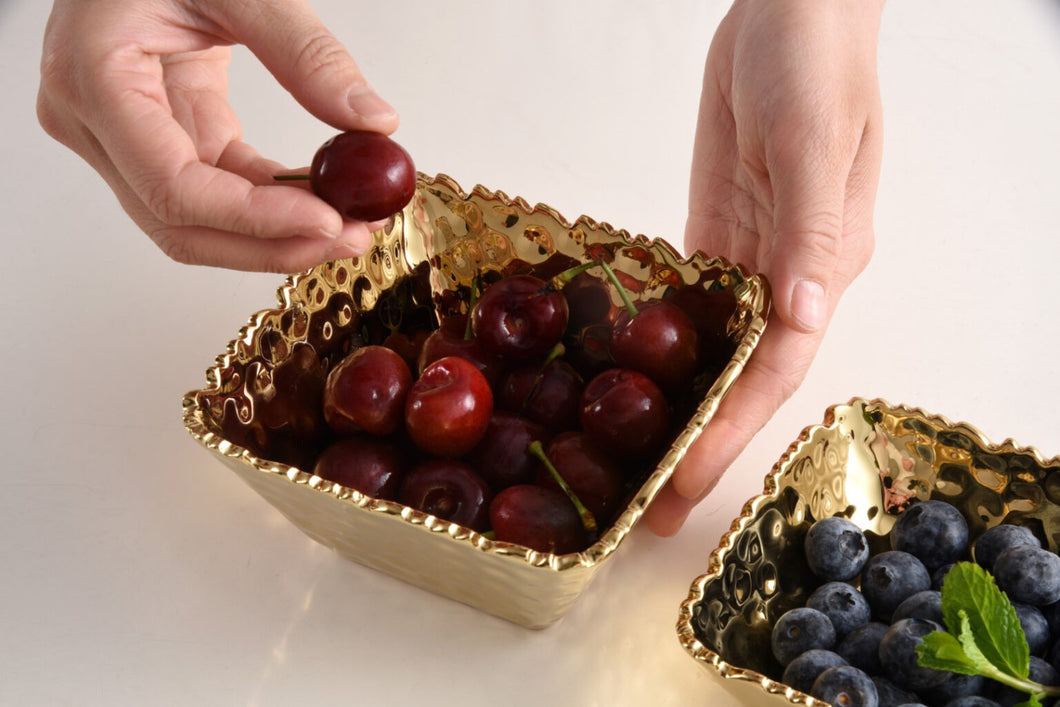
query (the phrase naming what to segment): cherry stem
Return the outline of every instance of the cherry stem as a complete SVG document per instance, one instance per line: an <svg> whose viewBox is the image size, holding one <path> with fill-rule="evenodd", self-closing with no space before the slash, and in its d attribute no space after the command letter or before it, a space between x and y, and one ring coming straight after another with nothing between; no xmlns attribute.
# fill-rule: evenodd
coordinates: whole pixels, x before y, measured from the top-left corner
<svg viewBox="0 0 1060 707"><path fill-rule="evenodd" d="M533 383L525 398L521 407L520 413L524 415L528 408L534 395L538 390L544 377L545 368L552 362L561 357L566 353L566 349L562 342L558 342L547 355L538 370Z"/></svg>
<svg viewBox="0 0 1060 707"><path fill-rule="evenodd" d="M596 261L592 261L569 268L557 274L550 279L548 284L552 288L559 291L578 275L597 265Z"/></svg>
<svg viewBox="0 0 1060 707"><path fill-rule="evenodd" d="M580 500L548 458L540 441L535 439L528 446L528 451L542 462L567 496L575 507L581 519L583 527L587 532L595 533L598 527L594 515Z"/></svg>
<svg viewBox="0 0 1060 707"><path fill-rule="evenodd" d="M625 288L618 279L614 272L611 268L609 264L604 261L600 261L599 264L604 270L610 280L616 288L620 297L624 304L630 317L634 317L638 314L638 310L630 298Z"/></svg>
<svg viewBox="0 0 1060 707"><path fill-rule="evenodd" d="M273 178L276 181L293 181L310 180L310 174L286 174L284 175L274 175Z"/></svg>
<svg viewBox="0 0 1060 707"><path fill-rule="evenodd" d="M472 281L470 288L468 307L468 313L463 340L470 341L473 337L472 316L471 315L477 300L480 288L480 276L476 275Z"/></svg>

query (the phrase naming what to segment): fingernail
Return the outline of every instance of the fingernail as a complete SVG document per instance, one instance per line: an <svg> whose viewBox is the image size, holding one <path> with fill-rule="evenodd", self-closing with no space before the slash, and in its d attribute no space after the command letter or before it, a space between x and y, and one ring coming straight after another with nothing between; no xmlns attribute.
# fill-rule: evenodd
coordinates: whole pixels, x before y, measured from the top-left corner
<svg viewBox="0 0 1060 707"><path fill-rule="evenodd" d="M347 243L342 243L327 251L325 254L325 260L336 260L350 258L359 257L365 253L363 249L358 248L351 244Z"/></svg>
<svg viewBox="0 0 1060 707"><path fill-rule="evenodd" d="M348 95L348 104L353 111L364 118L376 119L385 118L396 115L396 110L368 86L359 86L352 89Z"/></svg>
<svg viewBox="0 0 1060 707"><path fill-rule="evenodd" d="M822 285L816 281L804 279L798 281L793 288L791 300L791 310L794 318L806 331L815 331L821 328L825 323L826 311L825 293Z"/></svg>
<svg viewBox="0 0 1060 707"><path fill-rule="evenodd" d="M325 228L319 228L316 232L316 236L329 240L334 240L339 237L340 234L329 230Z"/></svg>

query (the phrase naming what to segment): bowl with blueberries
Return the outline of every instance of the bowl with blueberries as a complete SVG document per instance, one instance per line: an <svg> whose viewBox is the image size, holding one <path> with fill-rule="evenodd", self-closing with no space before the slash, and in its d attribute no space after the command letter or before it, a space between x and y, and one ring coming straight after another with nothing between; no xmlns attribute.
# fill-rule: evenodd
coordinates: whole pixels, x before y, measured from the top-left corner
<svg viewBox="0 0 1060 707"><path fill-rule="evenodd" d="M679 613L678 636L686 651L726 690L746 703L786 703L876 707L983 707L1054 704L1060 695L1060 497L1060 457L1046 458L1035 448L989 442L974 426L880 400L857 399L829 408L821 424L806 428L767 475L763 493L748 501L709 559L707 571L694 581Z"/></svg>
<svg viewBox="0 0 1060 707"><path fill-rule="evenodd" d="M418 175L412 200L376 232L370 252L290 276L278 292L279 306L256 313L207 372L206 386L184 395L184 424L192 436L305 533L347 558L527 627L542 628L558 620L611 559L742 371L765 327L769 309L768 284L739 266L698 253L685 258L665 242L632 235L584 216L570 223L551 208L479 186L467 192L447 176Z"/></svg>

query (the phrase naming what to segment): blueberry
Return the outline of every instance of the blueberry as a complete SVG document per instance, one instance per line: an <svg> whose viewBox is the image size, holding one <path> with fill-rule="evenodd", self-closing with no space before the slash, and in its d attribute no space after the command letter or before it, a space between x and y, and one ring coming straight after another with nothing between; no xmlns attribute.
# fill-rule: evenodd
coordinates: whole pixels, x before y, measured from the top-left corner
<svg viewBox="0 0 1060 707"><path fill-rule="evenodd" d="M916 649L925 636L935 631L943 630L941 625L929 620L911 618L901 620L891 625L880 642L880 659L885 675L891 679L915 691L919 691L938 686L952 676L950 672L926 667L919 665Z"/></svg>
<svg viewBox="0 0 1060 707"><path fill-rule="evenodd" d="M893 611L902 601L916 593L930 588L930 576L923 563L912 555L903 551L892 550L881 553L870 558L862 573L861 590L871 606L876 617L888 621Z"/></svg>
<svg viewBox="0 0 1060 707"><path fill-rule="evenodd" d="M940 685L925 691L924 695L931 704L945 705L957 698L972 695L982 695L988 681L981 675L967 675L955 673L947 680Z"/></svg>
<svg viewBox="0 0 1060 707"><path fill-rule="evenodd" d="M986 570L993 572L996 560L1003 551L1018 545L1032 545L1036 547L1041 547L1041 542L1028 527L1006 524L1001 524L987 530L973 543L973 555L976 562Z"/></svg>
<svg viewBox="0 0 1060 707"><path fill-rule="evenodd" d="M869 622L871 615L871 609L866 599L855 587L844 582L827 582L813 591L806 601L805 605L823 612L832 622L839 640L859 626Z"/></svg>
<svg viewBox="0 0 1060 707"><path fill-rule="evenodd" d="M846 660L833 651L824 649L810 649L797 656L785 667L782 678L782 682L795 689L805 693L810 693L815 680L826 669L848 664Z"/></svg>
<svg viewBox="0 0 1060 707"><path fill-rule="evenodd" d="M805 538L804 549L806 559L812 571L820 578L826 581L845 581L856 577L862 570L869 557L869 546L863 531L850 520L839 517L828 517L817 521L811 526Z"/></svg>
<svg viewBox="0 0 1060 707"><path fill-rule="evenodd" d="M879 643L890 626L881 622L870 622L856 629L843 638L836 647L836 652L850 664L861 669L871 675L878 675L882 670L879 658Z"/></svg>
<svg viewBox="0 0 1060 707"><path fill-rule="evenodd" d="M771 638L771 644L774 655L781 664L785 666L801 653L814 648L832 649L836 640L835 630L829 618L821 612L808 607L798 607L785 612L774 625Z"/></svg>
<svg viewBox="0 0 1060 707"><path fill-rule="evenodd" d="M867 674L852 666L838 666L826 670L819 675L813 685L811 692L813 696L830 704L845 707L878 707L879 701L875 685Z"/></svg>
<svg viewBox="0 0 1060 707"><path fill-rule="evenodd" d="M970 695L957 698L946 703L944 707L1000 707L999 703L995 701L985 697L977 695Z"/></svg>
<svg viewBox="0 0 1060 707"><path fill-rule="evenodd" d="M1039 657L1033 656L1030 658L1029 679L1045 686L1055 686L1058 681L1058 674L1051 664ZM1012 707L1025 701L1028 697L1027 693L1019 691L1000 683L994 683L994 689L990 695L993 700L1002 707ZM1048 707L1054 700L1042 700L1043 707Z"/></svg>
<svg viewBox="0 0 1060 707"><path fill-rule="evenodd" d="M1050 642L1050 632L1048 622L1041 609L1031 605L1015 602L1013 605L1026 638L1031 655L1042 655L1049 646Z"/></svg>
<svg viewBox="0 0 1060 707"><path fill-rule="evenodd" d="M908 552L922 561L929 571L963 558L968 549L969 541L969 532L967 521L956 507L946 502L930 500L911 505L899 516L890 534L892 549Z"/></svg>
<svg viewBox="0 0 1060 707"><path fill-rule="evenodd" d="M916 593L903 600L894 611L891 618L892 623L905 618L918 618L930 620L942 625L944 624L940 590L928 589Z"/></svg>
<svg viewBox="0 0 1060 707"><path fill-rule="evenodd" d="M1006 593L1012 601L1039 606L1044 606L1060 600L1060 556L1046 549L1029 545L1009 547L999 555L994 564L994 574L998 587Z"/></svg>
<svg viewBox="0 0 1060 707"><path fill-rule="evenodd" d="M889 680L879 675L873 675L872 680L877 689L879 703L879 707L898 707L901 705L909 705L918 704L918 696L914 693L899 687Z"/></svg>
<svg viewBox="0 0 1060 707"><path fill-rule="evenodd" d="M1050 628L1050 633L1060 635L1060 601L1041 607Z"/></svg>
<svg viewBox="0 0 1060 707"><path fill-rule="evenodd" d="M941 590L945 577L956 563L948 563L934 570L931 577L931 589Z"/></svg>

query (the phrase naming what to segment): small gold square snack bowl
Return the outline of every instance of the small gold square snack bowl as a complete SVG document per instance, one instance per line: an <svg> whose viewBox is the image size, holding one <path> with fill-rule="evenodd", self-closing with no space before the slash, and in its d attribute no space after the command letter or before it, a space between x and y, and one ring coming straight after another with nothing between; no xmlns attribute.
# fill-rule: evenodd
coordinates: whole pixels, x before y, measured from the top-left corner
<svg viewBox="0 0 1060 707"><path fill-rule="evenodd" d="M450 177L420 175L413 201L374 234L371 250L363 257L330 262L288 278L278 292L279 307L255 313L206 374L206 386L183 396L183 420L188 433L305 533L347 558L526 627L543 628L561 618L619 547L739 376L764 330L770 301L766 281L726 262L698 254L683 259L666 242L633 236L583 216L571 224L552 208L477 187L466 193ZM481 284L516 272L547 278L575 264L606 261L635 302L679 295L707 319L714 318L715 334L698 337L704 351L693 383L676 404L672 438L655 461L643 464L627 485L614 517L581 551L555 555L497 539L391 500L375 498L313 474L315 459L333 435L322 415L321 404L327 372L358 347L422 335L448 316L466 315ZM623 302L611 280L600 275L606 294L603 318L613 316ZM591 358L589 347L567 341L571 348Z"/></svg>
<svg viewBox="0 0 1060 707"><path fill-rule="evenodd" d="M717 684L745 704L825 704L820 700L782 683L781 669L771 651L771 626L785 611L802 605L821 581L814 576L804 557L803 540L814 520L837 515L848 518L864 530L873 553L890 549L887 535L901 512L911 504L929 499L945 501L959 509L967 520L972 541L990 527L1004 522L1028 526L1055 553L1060 535L1060 457L1044 458L1036 449L1018 447L1011 439L995 445L970 425L883 401L858 398L828 409L821 424L807 427L766 476L764 493L749 500L709 558L707 572L696 579L680 607L677 630L680 643Z"/></svg>

